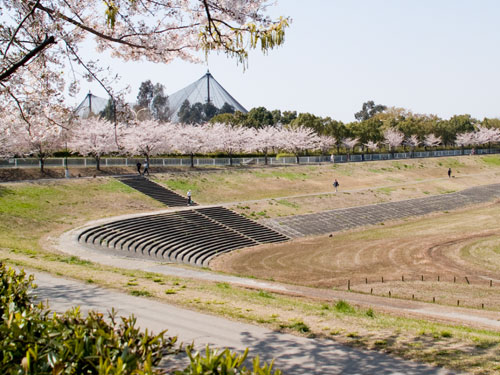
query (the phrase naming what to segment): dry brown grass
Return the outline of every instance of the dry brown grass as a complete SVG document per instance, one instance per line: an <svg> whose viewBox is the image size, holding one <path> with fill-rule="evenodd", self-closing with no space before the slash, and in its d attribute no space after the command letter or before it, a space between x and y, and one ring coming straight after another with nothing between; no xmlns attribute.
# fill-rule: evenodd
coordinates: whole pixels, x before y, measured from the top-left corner
<svg viewBox="0 0 500 375"><path fill-rule="evenodd" d="M295 240L290 243L267 245L236 251L219 257L212 261L211 266L214 270L279 281L323 288L346 288L349 279L353 290L368 293L373 289L373 293L388 296L390 290L393 296L411 299L413 294L416 299L431 301L434 296L437 303L456 305L458 299L463 306L480 307L483 302L490 309L500 309L500 268L498 240L500 233L498 226L500 219L500 202L449 213L440 213L417 219L409 219L391 224L343 232L332 236L309 237ZM489 287L489 280L493 280L493 287ZM485 253L495 255L485 257ZM466 276L471 285L467 284Z"/></svg>

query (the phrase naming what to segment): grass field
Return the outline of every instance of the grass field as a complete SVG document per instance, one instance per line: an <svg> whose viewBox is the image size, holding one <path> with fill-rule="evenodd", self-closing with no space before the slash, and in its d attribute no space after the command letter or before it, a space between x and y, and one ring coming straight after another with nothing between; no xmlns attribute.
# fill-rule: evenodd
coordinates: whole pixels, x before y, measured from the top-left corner
<svg viewBox="0 0 500 375"><path fill-rule="evenodd" d="M160 209L161 205L112 179L97 178L51 182L4 184L0 186L0 258L8 264L37 269L210 313L304 335L327 338L355 346L389 352L400 356L477 374L494 374L500 372L500 333L391 315L375 310L357 307L343 301L319 301L239 287L228 284L173 277L100 265L61 253L54 249L52 240L65 231L97 218ZM417 299L425 300L435 293L437 303L455 305L457 297L470 306L486 301L486 309L499 309L500 280L490 288L487 281L500 273L500 253L497 240L500 235L498 202L478 207L341 233L334 236L301 239L285 244L247 249L219 259L213 264L228 272L261 278L297 282L312 286L345 289L345 281L349 278L355 291L368 293L371 287L375 294L386 295L390 289L395 297L406 298L418 287ZM270 207L262 217L324 209L338 205L358 205L383 199L394 200L461 189L472 185L498 182L500 159L495 157L468 157L341 165L305 166L285 168L255 168L186 172L158 175L158 179L181 192L193 188L195 199L203 203L232 202L249 216L257 216L262 203ZM350 194L326 195L335 176L341 183L341 189L351 190ZM455 177L447 180L446 171L452 165ZM291 195L314 194L309 197L295 198ZM247 261L252 267L235 268ZM319 202L314 208L306 207L310 202ZM465 284L463 276L468 276L471 284ZM264 202L248 202L262 197ZM418 279L423 273L425 282ZM378 281L383 275L386 282Z"/></svg>

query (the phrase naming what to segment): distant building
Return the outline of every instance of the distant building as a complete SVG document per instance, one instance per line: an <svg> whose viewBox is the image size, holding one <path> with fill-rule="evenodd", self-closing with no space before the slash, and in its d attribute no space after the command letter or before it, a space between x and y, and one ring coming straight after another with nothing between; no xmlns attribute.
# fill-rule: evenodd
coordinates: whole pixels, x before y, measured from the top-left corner
<svg viewBox="0 0 500 375"><path fill-rule="evenodd" d="M192 105L198 103L205 104L210 103L218 109L221 109L224 105L232 107L236 111L247 113L248 111L222 87L208 71L201 78L184 88L174 93L168 97L168 104L170 115L170 121L175 122L179 122L179 111L186 100ZM89 91L84 100L78 105L74 111L75 115L81 118L87 118L93 115L99 115L105 108L108 102L108 99L98 97L94 95Z"/></svg>
<svg viewBox="0 0 500 375"><path fill-rule="evenodd" d="M215 79L208 70L206 74L196 81L188 86L174 93L168 97L169 108L172 114L171 119L172 122L179 122L179 111L184 102L188 100L191 105L198 103L210 103L219 109L223 107L225 103L233 107L235 111L240 111L244 113L249 112L224 89Z"/></svg>
<svg viewBox="0 0 500 375"><path fill-rule="evenodd" d="M89 91L85 98L77 107L74 111L75 115L79 117L84 119L89 118L91 114L95 115L99 115L104 109L108 103L108 99L101 98L94 95Z"/></svg>

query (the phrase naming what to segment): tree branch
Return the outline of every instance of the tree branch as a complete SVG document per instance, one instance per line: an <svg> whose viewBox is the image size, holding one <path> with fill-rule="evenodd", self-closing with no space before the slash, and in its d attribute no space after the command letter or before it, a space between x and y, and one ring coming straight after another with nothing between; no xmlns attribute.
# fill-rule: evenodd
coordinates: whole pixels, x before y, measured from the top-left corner
<svg viewBox="0 0 500 375"><path fill-rule="evenodd" d="M38 3L37 8L42 10L48 14L53 17L58 17L67 22L98 37L111 42L116 43L123 44L133 48L142 49L149 49L149 47L144 45L128 42L130 41L123 40L124 36L117 38L110 36L100 32L73 19L63 14L52 9L50 9ZM183 50L183 46L179 48L169 49L168 48L163 50L164 51L172 52ZM148 34L136 34L139 36L148 36Z"/></svg>
<svg viewBox="0 0 500 375"><path fill-rule="evenodd" d="M14 32L4 52L4 56L6 56L9 49L15 38L15 37L28 17L32 15L33 14L35 10L37 5L39 4L40 0L37 0L36 2L28 13L22 20Z"/></svg>
<svg viewBox="0 0 500 375"><path fill-rule="evenodd" d="M20 112L22 119L27 123L28 127L28 131L30 130L31 124L25 115L22 107L21 104L15 95L11 92L9 88L2 83L0 81L0 85L5 88L11 98L15 101L18 108Z"/></svg>
<svg viewBox="0 0 500 375"><path fill-rule="evenodd" d="M54 36L46 36L45 40L39 45L32 50L20 60L12 65L11 67L3 71L0 75L0 82L6 80L13 74L22 66L23 66L30 60L37 55L42 51L48 46L56 43Z"/></svg>

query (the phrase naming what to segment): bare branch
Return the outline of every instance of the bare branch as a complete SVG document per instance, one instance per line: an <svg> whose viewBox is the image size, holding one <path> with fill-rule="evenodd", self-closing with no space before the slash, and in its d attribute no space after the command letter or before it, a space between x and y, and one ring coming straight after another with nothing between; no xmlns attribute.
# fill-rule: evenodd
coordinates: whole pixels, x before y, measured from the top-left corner
<svg viewBox="0 0 500 375"><path fill-rule="evenodd" d="M133 48L142 49L146 50L150 48L145 45L136 44L125 40L123 40L123 36L120 38L115 38L100 32L73 19L61 13L45 7L38 3L37 8L42 10L54 17L58 17L71 24L101 38L112 42L126 45ZM174 49L165 49L162 51L172 52L179 51L183 48L176 48Z"/></svg>
<svg viewBox="0 0 500 375"><path fill-rule="evenodd" d="M14 32L4 52L4 56L6 56L9 49L15 38L15 37L28 17L32 15L40 1L41 0L37 0L36 2L28 13L22 20Z"/></svg>
<svg viewBox="0 0 500 375"><path fill-rule="evenodd" d="M42 51L48 46L56 43L54 36L46 36L45 40L39 45L32 50L20 60L12 65L11 67L3 71L0 75L0 82L6 80L13 74L22 66L23 66L30 60L37 55Z"/></svg>

